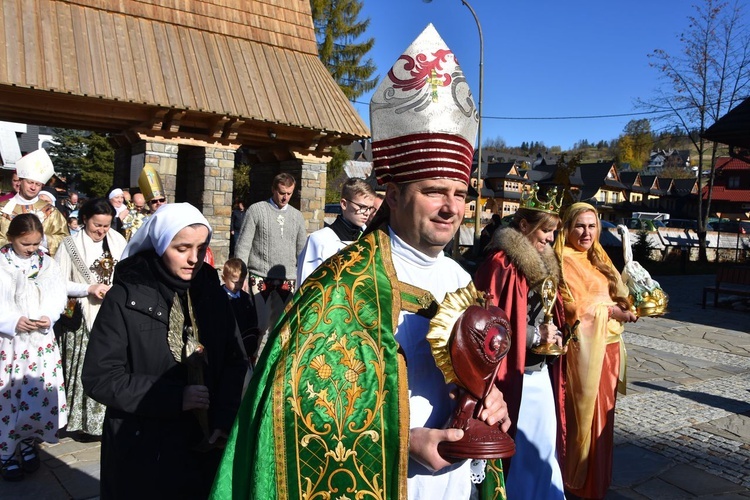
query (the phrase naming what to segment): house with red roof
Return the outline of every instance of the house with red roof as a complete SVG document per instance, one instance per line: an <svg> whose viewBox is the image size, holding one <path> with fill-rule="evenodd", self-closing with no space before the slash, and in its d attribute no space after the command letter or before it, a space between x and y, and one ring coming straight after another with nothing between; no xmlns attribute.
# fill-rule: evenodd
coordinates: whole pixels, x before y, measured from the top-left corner
<svg viewBox="0 0 750 500"><path fill-rule="evenodd" d="M738 158L730 157L721 157L717 159L715 171L715 180L712 192L711 211L715 213L721 213L721 218L736 219L750 219L750 164ZM708 196L708 186L704 186L702 194L704 201Z"/></svg>

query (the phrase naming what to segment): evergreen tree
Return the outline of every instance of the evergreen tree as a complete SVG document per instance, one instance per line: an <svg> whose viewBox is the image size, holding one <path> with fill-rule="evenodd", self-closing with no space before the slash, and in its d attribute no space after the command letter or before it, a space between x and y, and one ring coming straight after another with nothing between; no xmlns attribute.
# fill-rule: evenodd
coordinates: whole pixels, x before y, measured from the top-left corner
<svg viewBox="0 0 750 500"><path fill-rule="evenodd" d="M374 39L370 38L360 43L355 41L364 34L369 24L369 19L357 20L363 5L360 0L310 0L313 20L318 45L319 57L347 97L352 101L376 86L377 78L371 78L376 68L371 58L364 60L365 55L371 50L374 44Z"/></svg>
<svg viewBox="0 0 750 500"><path fill-rule="evenodd" d="M66 179L66 183L70 186L74 186L80 182L81 176L81 169L86 151L85 143L88 132L74 129L54 128L53 132L52 145L48 151L54 164L55 172Z"/></svg>
<svg viewBox="0 0 750 500"><path fill-rule="evenodd" d="M235 165L233 172L233 200L242 200L244 204L247 205L249 197L250 187L250 176L251 164L244 162L240 162Z"/></svg>
<svg viewBox="0 0 750 500"><path fill-rule="evenodd" d="M105 196L112 184L114 173L114 150L109 142L107 136L96 133L92 133L84 138L84 146L86 151L81 163L81 181L83 189L89 195L93 197Z"/></svg>

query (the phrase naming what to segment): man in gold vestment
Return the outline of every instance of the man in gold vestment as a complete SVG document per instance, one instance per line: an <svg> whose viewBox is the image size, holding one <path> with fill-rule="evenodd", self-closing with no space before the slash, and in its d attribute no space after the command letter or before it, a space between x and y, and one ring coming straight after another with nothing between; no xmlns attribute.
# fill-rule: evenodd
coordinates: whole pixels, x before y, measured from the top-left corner
<svg viewBox="0 0 750 500"><path fill-rule="evenodd" d="M66 217L52 204L39 198L39 192L44 185L54 174L53 165L48 155L44 149L39 149L22 157L16 164L16 169L20 182L19 190L14 197L0 203L0 247L8 243L6 236L11 221L15 216L25 213L33 213L39 218L43 225L44 237L40 247L50 255L54 255L62 239L69 234Z"/></svg>

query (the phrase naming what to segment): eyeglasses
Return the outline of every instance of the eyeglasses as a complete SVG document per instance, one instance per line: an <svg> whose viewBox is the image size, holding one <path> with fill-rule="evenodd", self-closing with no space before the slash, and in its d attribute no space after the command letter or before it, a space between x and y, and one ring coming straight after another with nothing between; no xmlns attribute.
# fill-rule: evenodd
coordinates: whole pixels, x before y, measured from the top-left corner
<svg viewBox="0 0 750 500"><path fill-rule="evenodd" d="M368 206L360 204L348 199L344 199L348 202L355 206L356 209L354 213L360 215L368 214L370 212L376 209L375 208L374 206Z"/></svg>
<svg viewBox="0 0 750 500"><path fill-rule="evenodd" d="M162 204L166 203L166 198L159 198L157 199L153 199L149 201L149 204Z"/></svg>

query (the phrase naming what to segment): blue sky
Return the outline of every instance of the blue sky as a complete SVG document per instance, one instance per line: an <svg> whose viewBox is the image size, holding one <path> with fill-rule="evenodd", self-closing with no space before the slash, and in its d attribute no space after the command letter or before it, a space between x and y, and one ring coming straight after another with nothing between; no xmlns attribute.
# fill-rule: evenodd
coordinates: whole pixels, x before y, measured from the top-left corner
<svg viewBox="0 0 750 500"><path fill-rule="evenodd" d="M682 47L678 36L688 27L688 17L696 12L692 6L697 0L469 0L480 20L484 37L483 143L490 139L501 138L510 146L518 146L524 141L542 141L547 147L558 145L565 150L581 139L597 142L617 138L629 120L648 116L628 116L613 118L561 120L537 119L496 119L492 117L530 118L549 117L572 117L637 113L636 98L648 99L661 82L658 70L650 67L647 55L657 48L677 55ZM362 18L369 17L370 25L367 35L375 38L375 46L370 55L377 67L378 81L384 76L398 57L431 21L456 56L469 81L476 101L479 93L479 37L474 18L460 0L432 0L431 4L420 0L363 0ZM369 93L358 98L354 106L369 125ZM746 9L750 0L741 0Z"/></svg>

